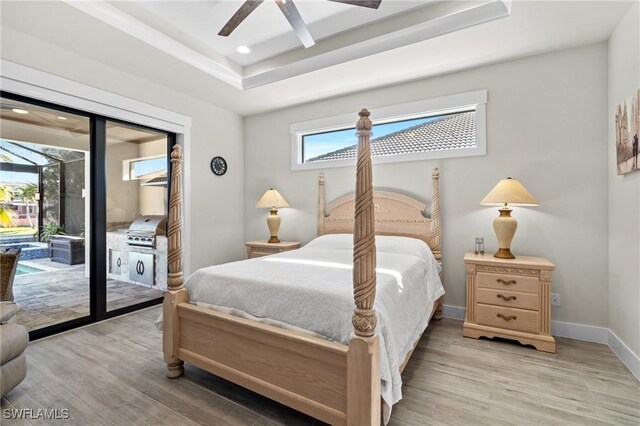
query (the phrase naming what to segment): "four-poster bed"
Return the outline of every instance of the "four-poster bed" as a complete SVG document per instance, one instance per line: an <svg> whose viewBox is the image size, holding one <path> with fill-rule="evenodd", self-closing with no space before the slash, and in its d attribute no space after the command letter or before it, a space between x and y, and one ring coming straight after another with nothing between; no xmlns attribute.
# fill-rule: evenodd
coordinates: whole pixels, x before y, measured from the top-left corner
<svg viewBox="0 0 640 426"><path fill-rule="evenodd" d="M318 235L353 233L353 296L355 307L352 317L353 333L347 345L296 330L284 328L191 303L184 282L182 270L182 198L181 149L177 144L172 154L171 192L169 218L169 270L168 287L163 306L163 346L169 379L182 376L185 361L314 417L334 425L379 425L381 412L381 344L376 329L378 320L375 307L377 284L376 234L410 237L426 242L437 261L441 263L438 171L434 168L431 218L426 217L426 206L418 201L395 192L374 192L372 186L372 169L370 149L371 123L368 110L362 109L357 125L358 149L356 191L325 206L323 176L319 179ZM429 311L429 317L440 318L442 298L440 297ZM418 336L399 367L402 372L418 340Z"/></svg>

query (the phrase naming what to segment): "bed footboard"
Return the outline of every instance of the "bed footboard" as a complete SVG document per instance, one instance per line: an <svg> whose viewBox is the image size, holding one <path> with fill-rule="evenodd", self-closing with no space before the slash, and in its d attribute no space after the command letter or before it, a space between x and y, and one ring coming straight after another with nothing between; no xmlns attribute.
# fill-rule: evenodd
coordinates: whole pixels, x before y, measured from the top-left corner
<svg viewBox="0 0 640 426"><path fill-rule="evenodd" d="M347 415L347 346L284 329L185 303L178 303L177 308L179 342L177 348L177 358L190 363L239 385L331 424L345 424Z"/></svg>

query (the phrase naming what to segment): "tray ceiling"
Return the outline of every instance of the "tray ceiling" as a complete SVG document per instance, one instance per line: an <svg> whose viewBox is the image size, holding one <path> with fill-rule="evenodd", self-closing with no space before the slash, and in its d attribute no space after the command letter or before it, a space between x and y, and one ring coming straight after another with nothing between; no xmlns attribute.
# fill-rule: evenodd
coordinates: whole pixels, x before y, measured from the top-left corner
<svg viewBox="0 0 640 426"><path fill-rule="evenodd" d="M155 1L133 2L113 1L108 3L146 24L212 58L222 55L241 66L251 65L293 50L302 48L301 44L274 1L265 1L238 26L229 37L221 37L216 34L245 1L239 0L208 1ZM355 28L427 6L432 1L383 1L378 10L352 6L323 0L296 0L295 4L316 41L322 40ZM250 54L240 54L235 50L240 46L245 46L251 49Z"/></svg>
<svg viewBox="0 0 640 426"><path fill-rule="evenodd" d="M422 41L477 24L509 16L510 0L489 0L454 2L384 0L377 10L320 0L297 0L296 4L317 44L307 49L303 47L275 3L270 0L266 0L228 37L221 37L216 34L242 4L243 0L211 1L142 1L138 2L65 0L68 4L125 32L239 89L246 89L267 84ZM246 46L252 51L245 55L236 52L239 46Z"/></svg>

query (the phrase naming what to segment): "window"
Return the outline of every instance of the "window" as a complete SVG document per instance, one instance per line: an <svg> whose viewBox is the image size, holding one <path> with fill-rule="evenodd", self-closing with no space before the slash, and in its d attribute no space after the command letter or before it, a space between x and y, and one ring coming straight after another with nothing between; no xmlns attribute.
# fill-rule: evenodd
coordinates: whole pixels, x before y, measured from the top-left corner
<svg viewBox="0 0 640 426"><path fill-rule="evenodd" d="M371 117L374 123L371 144L373 161L377 163L410 161L486 154L485 133L485 115L486 91L479 91L413 103L377 109L372 111ZM347 116L340 116L291 125L293 147L292 152L292 169L296 170L355 165L357 154L357 140L354 114ZM350 121L349 125L340 124Z"/></svg>
<svg viewBox="0 0 640 426"><path fill-rule="evenodd" d="M160 176L166 176L167 170L167 159L166 155L160 156L137 159L125 160L123 166L124 171L123 176L123 180L149 179Z"/></svg>

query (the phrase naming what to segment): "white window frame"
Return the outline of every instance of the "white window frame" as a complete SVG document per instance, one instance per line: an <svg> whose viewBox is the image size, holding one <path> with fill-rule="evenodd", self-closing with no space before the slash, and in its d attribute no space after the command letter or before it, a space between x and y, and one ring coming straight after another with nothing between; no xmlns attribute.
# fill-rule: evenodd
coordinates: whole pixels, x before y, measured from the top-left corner
<svg viewBox="0 0 640 426"><path fill-rule="evenodd" d="M374 124L379 124L465 111L471 109L475 110L476 147L451 150L434 151L373 157L373 164L404 162L458 157L479 156L486 155L486 115L487 89L468 92L402 104L371 109L371 118ZM302 150L303 136L317 133L341 130L353 128L357 121L357 115L350 113L302 122L290 124L291 140L291 170L295 171L342 167L353 167L356 163L356 159L351 159L306 163L302 162ZM354 143L358 142L354 134Z"/></svg>
<svg viewBox="0 0 640 426"><path fill-rule="evenodd" d="M161 154L159 155L155 155L143 157L134 158L123 160L123 181L136 180L140 180L145 178L133 177L131 168L132 164L139 161L156 159L161 158L167 158L167 154Z"/></svg>

